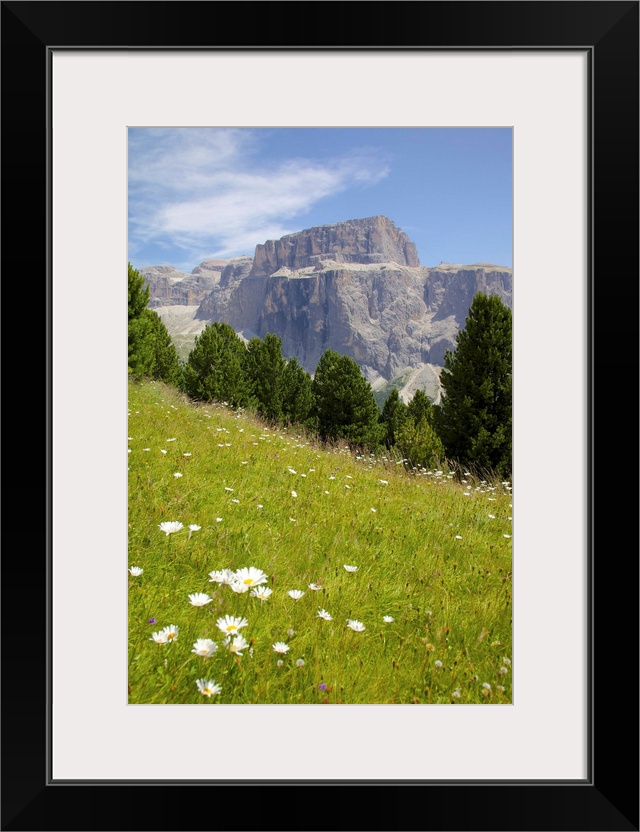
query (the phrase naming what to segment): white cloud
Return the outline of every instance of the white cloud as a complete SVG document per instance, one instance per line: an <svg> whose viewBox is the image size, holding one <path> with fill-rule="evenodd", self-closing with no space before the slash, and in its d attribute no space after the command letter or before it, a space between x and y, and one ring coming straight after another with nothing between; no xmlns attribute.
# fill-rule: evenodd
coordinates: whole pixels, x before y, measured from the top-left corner
<svg viewBox="0 0 640 832"><path fill-rule="evenodd" d="M129 239L131 251L147 243L181 248L186 252L206 252L206 256L228 257L241 253L252 253L256 243L277 238L300 229L293 219L304 216L318 201L353 187L361 188L376 183L387 175L388 167L367 150L361 155L320 159L299 158L274 160L260 155L260 137L252 130L169 128L158 131L144 130L132 131L129 146Z"/></svg>

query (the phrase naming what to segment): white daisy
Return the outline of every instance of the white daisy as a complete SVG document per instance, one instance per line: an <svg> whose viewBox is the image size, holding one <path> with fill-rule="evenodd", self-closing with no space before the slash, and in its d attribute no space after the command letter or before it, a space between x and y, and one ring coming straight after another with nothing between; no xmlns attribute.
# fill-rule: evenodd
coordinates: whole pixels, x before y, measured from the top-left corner
<svg viewBox="0 0 640 832"><path fill-rule="evenodd" d="M288 652L290 648L286 643L282 642L277 642L272 645L274 651L281 654L284 654Z"/></svg>
<svg viewBox="0 0 640 832"><path fill-rule="evenodd" d="M300 658L301 659L296 660L296 666L299 667L303 667L305 664L304 660Z"/></svg>
<svg viewBox="0 0 640 832"><path fill-rule="evenodd" d="M295 600L299 600L305 594L303 591L299 590L290 590L289 592L288 590L288 595Z"/></svg>
<svg viewBox="0 0 640 832"><path fill-rule="evenodd" d="M250 594L252 597L256 597L262 601L267 600L272 593L272 589L265 587L257 587L252 590Z"/></svg>
<svg viewBox="0 0 640 832"><path fill-rule="evenodd" d="M193 649L191 652L204 657L209 657L214 655L218 648L217 644L210 639L198 639L193 645Z"/></svg>
<svg viewBox="0 0 640 832"><path fill-rule="evenodd" d="M365 626L360 621L356 620L347 619L347 626L353 630L357 632L361 632L365 630Z"/></svg>
<svg viewBox="0 0 640 832"><path fill-rule="evenodd" d="M236 593L241 594L248 592L250 587L249 586L234 580L230 585L232 591Z"/></svg>
<svg viewBox="0 0 640 832"><path fill-rule="evenodd" d="M357 566L344 564L344 568L347 572L351 572L352 573L357 571L359 567Z"/></svg>
<svg viewBox="0 0 640 832"><path fill-rule="evenodd" d="M236 580L241 583L249 587L252 587L266 583L268 580L268 576L261 570L252 566L236 570Z"/></svg>
<svg viewBox="0 0 640 832"><path fill-rule="evenodd" d="M148 640L152 640L160 644L166 644L168 640L165 632L162 630L157 632L152 633L152 637Z"/></svg>
<svg viewBox="0 0 640 832"><path fill-rule="evenodd" d="M176 625L170 625L166 627L162 631L166 637L167 642L172 642L177 640L178 635L179 631L179 627Z"/></svg>
<svg viewBox="0 0 640 832"><path fill-rule="evenodd" d="M317 616L325 620L329 621L333 620L332 616L324 609L322 609L318 611Z"/></svg>
<svg viewBox="0 0 640 832"><path fill-rule="evenodd" d="M249 644L242 635L236 635L232 640L230 636L223 641L224 645L227 646L230 652L241 656L243 655L241 651L249 647Z"/></svg>
<svg viewBox="0 0 640 832"><path fill-rule="evenodd" d="M235 572L229 569L225 569L221 570L209 572L210 582L216 582L225 585L231 585L236 579Z"/></svg>
<svg viewBox="0 0 640 832"><path fill-rule="evenodd" d="M167 536L171 534L180 531L183 527L182 522L172 521L160 523L158 528L166 534Z"/></svg>
<svg viewBox="0 0 640 832"><path fill-rule="evenodd" d="M309 583L308 586L312 591L320 591L324 588L322 586L314 583Z"/></svg>
<svg viewBox="0 0 640 832"><path fill-rule="evenodd" d="M188 527L191 532L201 530L201 526L194 524L192 524Z"/></svg>
<svg viewBox="0 0 640 832"><path fill-rule="evenodd" d="M188 596L191 604L196 607L200 607L204 606L209 603L213 600L208 594L204 593L195 593Z"/></svg>
<svg viewBox="0 0 640 832"><path fill-rule="evenodd" d="M180 478L184 475L183 474L179 472L176 472L172 475L176 478Z"/></svg>
<svg viewBox="0 0 640 832"><path fill-rule="evenodd" d="M295 498L297 497L297 492L294 490L291 491L291 496Z"/></svg>
<svg viewBox="0 0 640 832"><path fill-rule="evenodd" d="M394 622L394 618L392 616L386 615L387 616L383 616L383 621L386 623L390 623Z"/></svg>
<svg viewBox="0 0 640 832"><path fill-rule="evenodd" d="M246 618L235 617L227 615L218 619L216 623L219 629L226 634L230 634L233 635L238 633L241 628L247 626L248 622Z"/></svg>
<svg viewBox="0 0 640 832"><path fill-rule="evenodd" d="M212 695L221 693L222 687L218 684L216 684L214 680L199 679L195 681L199 691L204 695L208 697Z"/></svg>
<svg viewBox="0 0 640 832"><path fill-rule="evenodd" d="M142 568L135 566L133 566L128 569L129 573L133 576L138 576L142 574L144 570Z"/></svg>

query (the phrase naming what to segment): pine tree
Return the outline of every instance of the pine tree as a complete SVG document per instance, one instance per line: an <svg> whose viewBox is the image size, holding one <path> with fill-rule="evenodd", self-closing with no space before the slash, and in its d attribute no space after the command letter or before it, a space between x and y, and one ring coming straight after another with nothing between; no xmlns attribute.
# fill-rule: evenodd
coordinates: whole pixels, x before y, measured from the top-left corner
<svg viewBox="0 0 640 832"><path fill-rule="evenodd" d="M247 345L245 357L245 368L247 377L251 390L251 395L260 415L266 419L280 421L283 415L283 375L286 363L281 351L281 338L274 334L268 333L263 340L259 338L252 338Z"/></svg>
<svg viewBox="0 0 640 832"><path fill-rule="evenodd" d="M385 433L383 440L387 448L391 448L394 445L407 417L407 407L400 397L397 389L394 387L386 400L378 421L385 427Z"/></svg>
<svg viewBox="0 0 640 832"><path fill-rule="evenodd" d="M477 293L472 301L464 328L458 333L456 349L445 354L445 367L440 378L443 389L442 401L435 414L436 426L447 456L465 465L494 471L502 475L510 475L512 462L512 312L497 296Z"/></svg>
<svg viewBox="0 0 640 832"><path fill-rule="evenodd" d="M146 318L149 324L147 334L153 356L153 361L149 375L154 378L173 385L179 385L181 378L181 369L176 349L174 344L163 321L155 311L150 309L145 309L141 317Z"/></svg>
<svg viewBox="0 0 640 832"><path fill-rule="evenodd" d="M250 388L245 371L245 358L246 348L243 341L227 323L214 322L206 327L196 339L183 370L182 388L193 399L210 402L214 400L227 403L233 406L244 406L249 402Z"/></svg>
<svg viewBox="0 0 640 832"><path fill-rule="evenodd" d="M292 357L287 362L282 375L282 402L283 418L292 423L304 425L312 429L317 429L317 420L315 416L315 400L311 376L302 367L296 358Z"/></svg>
<svg viewBox="0 0 640 832"><path fill-rule="evenodd" d="M378 446L384 434L384 428L379 423L379 411L371 387L362 374L360 369L354 359L327 349L321 356L314 376L312 388L315 396L319 432L322 440L342 438L355 447L372 449Z"/></svg>
<svg viewBox="0 0 640 832"><path fill-rule="evenodd" d="M150 376L152 372L154 361L153 349L151 341L151 325L149 319L143 314L149 301L150 291L141 274L128 263L128 366L130 374L137 377Z"/></svg>

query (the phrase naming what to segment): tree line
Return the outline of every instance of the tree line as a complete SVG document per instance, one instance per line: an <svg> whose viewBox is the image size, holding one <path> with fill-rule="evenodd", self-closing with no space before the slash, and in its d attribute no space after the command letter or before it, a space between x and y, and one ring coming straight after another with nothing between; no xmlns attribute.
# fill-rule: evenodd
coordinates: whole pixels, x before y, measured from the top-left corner
<svg viewBox="0 0 640 832"><path fill-rule="evenodd" d="M512 311L496 296L477 293L473 299L464 328L458 333L456 349L445 353L445 366L441 373L442 397L437 406L419 389L407 405L393 389L380 412L371 387L354 360L329 349L322 354L313 376L304 370L295 357L286 359L282 354L280 337L272 333L245 343L227 323L213 322L198 335L186 362L182 365L161 317L148 308L149 288L140 274L129 263L129 373L135 377L150 377L175 385L195 401L223 401L234 408L251 408L263 419L273 424L302 426L323 441L344 440L352 447L364 450L395 449L410 465L429 467L447 460L510 477L512 449L511 381Z"/></svg>

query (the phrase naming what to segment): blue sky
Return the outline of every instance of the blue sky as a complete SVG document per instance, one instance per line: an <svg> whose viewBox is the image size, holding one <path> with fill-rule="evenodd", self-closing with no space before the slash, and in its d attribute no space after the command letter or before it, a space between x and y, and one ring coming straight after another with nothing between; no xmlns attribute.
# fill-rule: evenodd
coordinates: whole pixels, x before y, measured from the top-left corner
<svg viewBox="0 0 640 832"><path fill-rule="evenodd" d="M188 273L204 259L252 255L257 244L311 227L381 214L390 218L416 244L421 265L434 267L442 261L461 264L481 262L512 267L512 130L503 128L129 128L128 156L129 260L136 269L166 263Z"/></svg>

